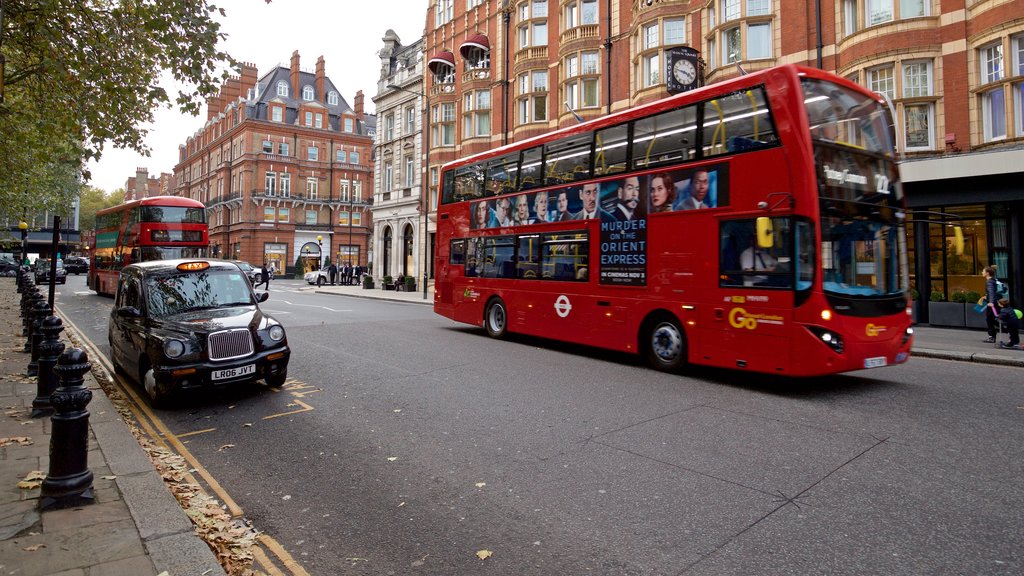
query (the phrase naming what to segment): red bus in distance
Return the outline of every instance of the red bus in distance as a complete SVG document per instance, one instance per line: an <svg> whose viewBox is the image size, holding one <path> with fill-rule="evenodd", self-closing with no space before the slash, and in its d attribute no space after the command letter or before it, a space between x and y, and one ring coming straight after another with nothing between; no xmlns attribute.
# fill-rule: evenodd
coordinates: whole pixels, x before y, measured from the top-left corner
<svg viewBox="0 0 1024 576"><path fill-rule="evenodd" d="M435 312L457 321L482 326L495 338L513 332L639 354L658 370L677 371L691 364L797 376L822 375L902 363L908 358L912 343L904 201L898 170L890 109L880 97L840 77L815 69L786 65L754 73L612 114L442 166L438 201Z"/></svg>
<svg viewBox="0 0 1024 576"><path fill-rule="evenodd" d="M204 204L188 198L173 196L157 196L134 201L99 211L96 216L96 231L90 253L91 263L87 280L88 286L99 294L115 295L120 271L126 265L137 262L206 256L209 242L207 220Z"/></svg>

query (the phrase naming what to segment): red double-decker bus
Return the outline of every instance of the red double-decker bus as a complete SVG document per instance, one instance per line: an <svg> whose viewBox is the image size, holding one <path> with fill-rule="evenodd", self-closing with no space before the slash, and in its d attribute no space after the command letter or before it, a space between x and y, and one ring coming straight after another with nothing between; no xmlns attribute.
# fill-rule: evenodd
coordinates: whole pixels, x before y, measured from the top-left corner
<svg viewBox="0 0 1024 576"><path fill-rule="evenodd" d="M206 256L209 242L207 220L204 204L188 198L172 196L158 196L129 202L96 212L96 231L90 254L91 262L87 281L90 288L100 294L115 295L120 271L124 266L136 262Z"/></svg>
<svg viewBox="0 0 1024 576"><path fill-rule="evenodd" d="M890 110L880 97L842 78L814 69L788 65L754 73L620 112L448 164L442 168L437 231L435 312L457 321L483 326L492 337L514 332L640 354L659 370L676 371L690 363L804 377L903 363L912 345L904 202L896 161Z"/></svg>

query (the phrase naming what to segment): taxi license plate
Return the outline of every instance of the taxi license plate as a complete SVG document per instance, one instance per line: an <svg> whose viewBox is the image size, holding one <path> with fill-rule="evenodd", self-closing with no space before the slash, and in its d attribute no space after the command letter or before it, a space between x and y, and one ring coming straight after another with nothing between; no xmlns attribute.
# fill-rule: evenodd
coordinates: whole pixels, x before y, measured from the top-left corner
<svg viewBox="0 0 1024 576"><path fill-rule="evenodd" d="M212 380L219 380L239 377L255 373L255 364L251 364L246 366L212 371Z"/></svg>
<svg viewBox="0 0 1024 576"><path fill-rule="evenodd" d="M883 367L887 365L886 357L878 357L868 358L864 360L864 368L868 368Z"/></svg>

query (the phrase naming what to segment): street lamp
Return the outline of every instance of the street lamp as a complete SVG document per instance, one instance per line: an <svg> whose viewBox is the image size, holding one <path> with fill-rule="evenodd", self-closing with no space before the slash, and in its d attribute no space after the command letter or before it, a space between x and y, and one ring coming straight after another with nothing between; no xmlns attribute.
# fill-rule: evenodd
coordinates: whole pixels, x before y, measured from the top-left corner
<svg viewBox="0 0 1024 576"><path fill-rule="evenodd" d="M317 235L316 239L318 244L318 261L317 270L321 269L323 265L322 239L323 239L322 235Z"/></svg>
<svg viewBox="0 0 1024 576"><path fill-rule="evenodd" d="M21 253L21 259L19 265L27 265L27 234L28 224L23 220L19 222L18 227L20 231L22 244Z"/></svg>

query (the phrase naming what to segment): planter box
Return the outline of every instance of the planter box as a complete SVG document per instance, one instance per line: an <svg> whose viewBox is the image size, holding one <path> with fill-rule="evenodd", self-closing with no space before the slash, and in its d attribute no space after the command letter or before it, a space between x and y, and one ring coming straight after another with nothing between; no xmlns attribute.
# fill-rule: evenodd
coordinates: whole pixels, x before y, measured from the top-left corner
<svg viewBox="0 0 1024 576"><path fill-rule="evenodd" d="M965 305L962 303L944 302L928 302L929 318L929 324L935 326L965 327Z"/></svg>
<svg viewBox="0 0 1024 576"><path fill-rule="evenodd" d="M979 313L974 311L974 304L965 304L965 319L967 327L987 329L986 316L985 312Z"/></svg>
<svg viewBox="0 0 1024 576"><path fill-rule="evenodd" d="M363 283L362 285L363 289L372 289L374 288L374 284L371 282L369 283Z"/></svg>

